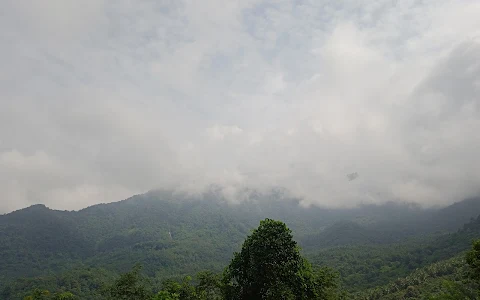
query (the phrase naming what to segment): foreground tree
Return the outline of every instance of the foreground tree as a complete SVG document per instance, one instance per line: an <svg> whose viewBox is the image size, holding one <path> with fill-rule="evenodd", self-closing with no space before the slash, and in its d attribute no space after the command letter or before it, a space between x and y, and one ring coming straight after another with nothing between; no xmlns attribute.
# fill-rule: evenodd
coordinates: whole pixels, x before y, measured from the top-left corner
<svg viewBox="0 0 480 300"><path fill-rule="evenodd" d="M291 230L282 222L269 219L266 219L260 222L260 226L246 239L239 253L234 253L234 257L225 271L223 279L225 299L331 299L335 297L336 282L332 272L325 270L314 272L309 262L300 255L299 248L292 236Z"/></svg>

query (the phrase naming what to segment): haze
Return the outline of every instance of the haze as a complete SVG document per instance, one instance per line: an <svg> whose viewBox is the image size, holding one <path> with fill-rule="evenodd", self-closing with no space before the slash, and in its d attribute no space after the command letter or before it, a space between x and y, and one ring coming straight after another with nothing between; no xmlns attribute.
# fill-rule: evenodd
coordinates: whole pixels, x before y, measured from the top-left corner
<svg viewBox="0 0 480 300"><path fill-rule="evenodd" d="M475 0L395 1L300 1L233 1L207 0L203 1L3 0L0 8L0 213L39 203L61 209L77 209L97 203L115 201L155 188L171 188L197 193L211 184L220 184L226 197L236 199L244 187L262 190L275 186L284 187L308 203L330 206L349 206L362 202L407 201L428 205L441 205L480 194L480 164L478 159L480 144L480 2ZM350 181L347 174L359 174Z"/></svg>

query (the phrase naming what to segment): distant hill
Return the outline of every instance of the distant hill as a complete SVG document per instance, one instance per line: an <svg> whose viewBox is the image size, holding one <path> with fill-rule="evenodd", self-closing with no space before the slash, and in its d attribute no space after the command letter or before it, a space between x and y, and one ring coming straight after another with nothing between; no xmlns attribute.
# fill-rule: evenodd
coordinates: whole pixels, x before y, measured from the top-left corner
<svg viewBox="0 0 480 300"><path fill-rule="evenodd" d="M193 196L166 191L154 191L115 203L95 205L82 210L73 212L53 210L41 205L37 205L0 216L0 282L20 277L36 276L61 272L75 267L102 268L114 272L124 272L137 262L143 264L146 274L164 277L191 274L204 269L221 270L231 258L233 252L239 249L240 244L261 219L270 218L282 220L293 230L295 237L306 251L313 252L323 248L346 245L381 244L396 242L419 234L454 231L471 218L480 214L480 199L470 199L439 210L424 209L408 204L388 203L381 205L365 205L349 209L332 209L300 206L298 199L290 197L281 190L274 190L268 193L250 191L249 200L235 204L229 203L214 189L201 195Z"/></svg>
<svg viewBox="0 0 480 300"><path fill-rule="evenodd" d="M306 250L311 251L321 248L354 245L369 245L397 243L411 237L452 232L456 231L466 223L480 215L480 198L470 198L440 209L428 210L407 204L389 203L382 205L371 205L358 208L357 216L353 218L336 222L319 232L302 236L300 241Z"/></svg>
<svg viewBox="0 0 480 300"><path fill-rule="evenodd" d="M457 229L461 227L465 223L471 219L475 218L479 215L480 207L480 197L473 197L475 198L470 198L460 201L448 206L435 211L431 218L426 220L426 224L431 227L428 229L431 231L452 231Z"/></svg>

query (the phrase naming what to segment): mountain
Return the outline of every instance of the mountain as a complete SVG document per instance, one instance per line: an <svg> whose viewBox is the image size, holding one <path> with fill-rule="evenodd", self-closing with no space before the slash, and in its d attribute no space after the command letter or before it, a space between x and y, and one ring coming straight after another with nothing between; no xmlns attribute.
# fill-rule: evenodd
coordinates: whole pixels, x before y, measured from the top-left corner
<svg viewBox="0 0 480 300"><path fill-rule="evenodd" d="M477 217L477 214L480 209L480 197L473 197L460 201L448 206L438 210L433 214L431 218L426 220L426 226L431 226L427 229L430 231L450 231L455 230L461 227L465 223L471 219Z"/></svg>
<svg viewBox="0 0 480 300"><path fill-rule="evenodd" d="M275 201L279 194L253 195L249 201L238 204L228 203L219 193L211 192L196 197L165 191L155 191L142 195L138 195L120 202L96 205L82 210L73 212L52 210L42 205L37 205L8 214L0 216L0 243L1 247L0 278L13 278L19 276L34 276L49 272L59 272L77 264L105 267L118 272L127 271L135 262L140 262L146 266L145 271L152 275L160 272L166 275L183 274L206 268L216 270L221 269L252 228L257 225L260 219L267 217L289 221L300 232L308 232L326 225L334 220L328 210L317 208L305 208L299 205L298 200L287 198Z"/></svg>
<svg viewBox="0 0 480 300"><path fill-rule="evenodd" d="M381 205L371 205L359 207L355 218L338 221L318 232L302 236L300 240L305 250L309 251L329 247L355 245L377 245L401 242L411 237L446 233L455 231L460 228L466 223L477 217L480 213L480 197L462 200L444 208L426 210L411 204L388 203Z"/></svg>
<svg viewBox="0 0 480 300"><path fill-rule="evenodd" d="M0 277L5 276L29 276L42 273L45 268L56 270L69 265L68 260L80 260L94 254L94 245L85 233L78 229L76 222L68 217L72 213L51 210L42 205L35 205L28 208L5 215L0 217ZM58 259L62 262L61 266Z"/></svg>
<svg viewBox="0 0 480 300"><path fill-rule="evenodd" d="M310 257L315 257L318 264L335 266L336 257L329 255L330 251L341 253L337 247L355 247L354 253L373 251L369 247L378 247L373 252L395 243L404 243L417 237L434 234L438 235L456 231L463 224L480 214L480 199L469 199L441 209L423 209L415 205L392 202L380 205L361 205L355 208L335 209L302 206L299 200L289 196L283 190L274 190L266 194L248 190L247 200L237 203L230 203L217 190L213 189L201 195L191 195L167 191L154 191L114 203L94 205L79 211L60 211L37 205L0 216L0 282L7 284L21 277L50 276L67 272L73 269L89 270L98 269L107 274L114 274L127 271L136 263L143 264L145 274L159 279L195 273L202 270L221 271L245 238L261 219L270 218L284 221L293 231L295 238ZM320 253L330 260L318 259ZM465 249L463 243L455 252ZM359 260L365 259L354 255ZM449 250L448 255L454 252Z"/></svg>

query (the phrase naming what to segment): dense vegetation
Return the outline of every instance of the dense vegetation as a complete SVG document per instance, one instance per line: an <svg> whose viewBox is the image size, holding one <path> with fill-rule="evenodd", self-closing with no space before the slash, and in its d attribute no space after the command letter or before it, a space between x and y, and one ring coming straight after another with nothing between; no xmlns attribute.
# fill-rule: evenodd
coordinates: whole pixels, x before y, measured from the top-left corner
<svg viewBox="0 0 480 300"><path fill-rule="evenodd" d="M164 280L159 291L155 291L156 286L150 282L140 273L141 267L137 265L131 271L124 274L108 285L97 286L89 297L103 299L153 300L168 299L190 299L194 300L215 299L341 299L335 276L331 271L325 269L321 270L314 270L306 258L301 256L297 243L293 239L291 232L283 222L265 219L260 224L245 241L240 252L236 253L222 275L206 272L197 273L197 284L192 286L190 276L184 277L180 282L173 280ZM49 290L35 288L25 299L31 300L44 299L77 299L76 295L69 291L58 291L52 294ZM7 297L13 297L5 290L3 295Z"/></svg>
<svg viewBox="0 0 480 300"><path fill-rule="evenodd" d="M313 256L312 261L316 264L330 266L340 272L343 284L348 290L353 292L385 284L398 278L403 277L418 269L443 260L448 259L468 249L473 239L480 237L480 216L466 224L455 233L411 239L400 243L373 246L371 245L361 246L339 247L320 250Z"/></svg>
<svg viewBox="0 0 480 300"><path fill-rule="evenodd" d="M164 191L151 192L120 202L93 206L77 212L57 211L38 205L0 216L0 299L22 299L29 296L35 299L121 299L111 288L134 281L132 288L135 292L137 286L149 296L163 299L219 299L224 296L227 275L235 282L241 277L226 266L242 257L243 250L249 245L256 249L262 245L252 242L257 231L250 231L264 218L283 220L292 230L287 239L293 236L312 265L302 258L295 265L305 282L325 282L331 297L342 297L364 299L427 299L462 290L462 297L475 297L475 282L464 283L467 263L463 252L469 249L472 239L480 238L480 199L469 199L442 209L424 209L407 204L364 205L354 209L333 210L299 205L299 201L290 197L281 189L265 194L249 191L249 200L231 205L214 190L200 196L191 196ZM300 257L296 246L289 257ZM312 288L318 296L323 290ZM293 290L282 294L299 294ZM141 270L132 266L143 265ZM248 250L250 260L255 259ZM292 279L292 273L285 276Z"/></svg>

